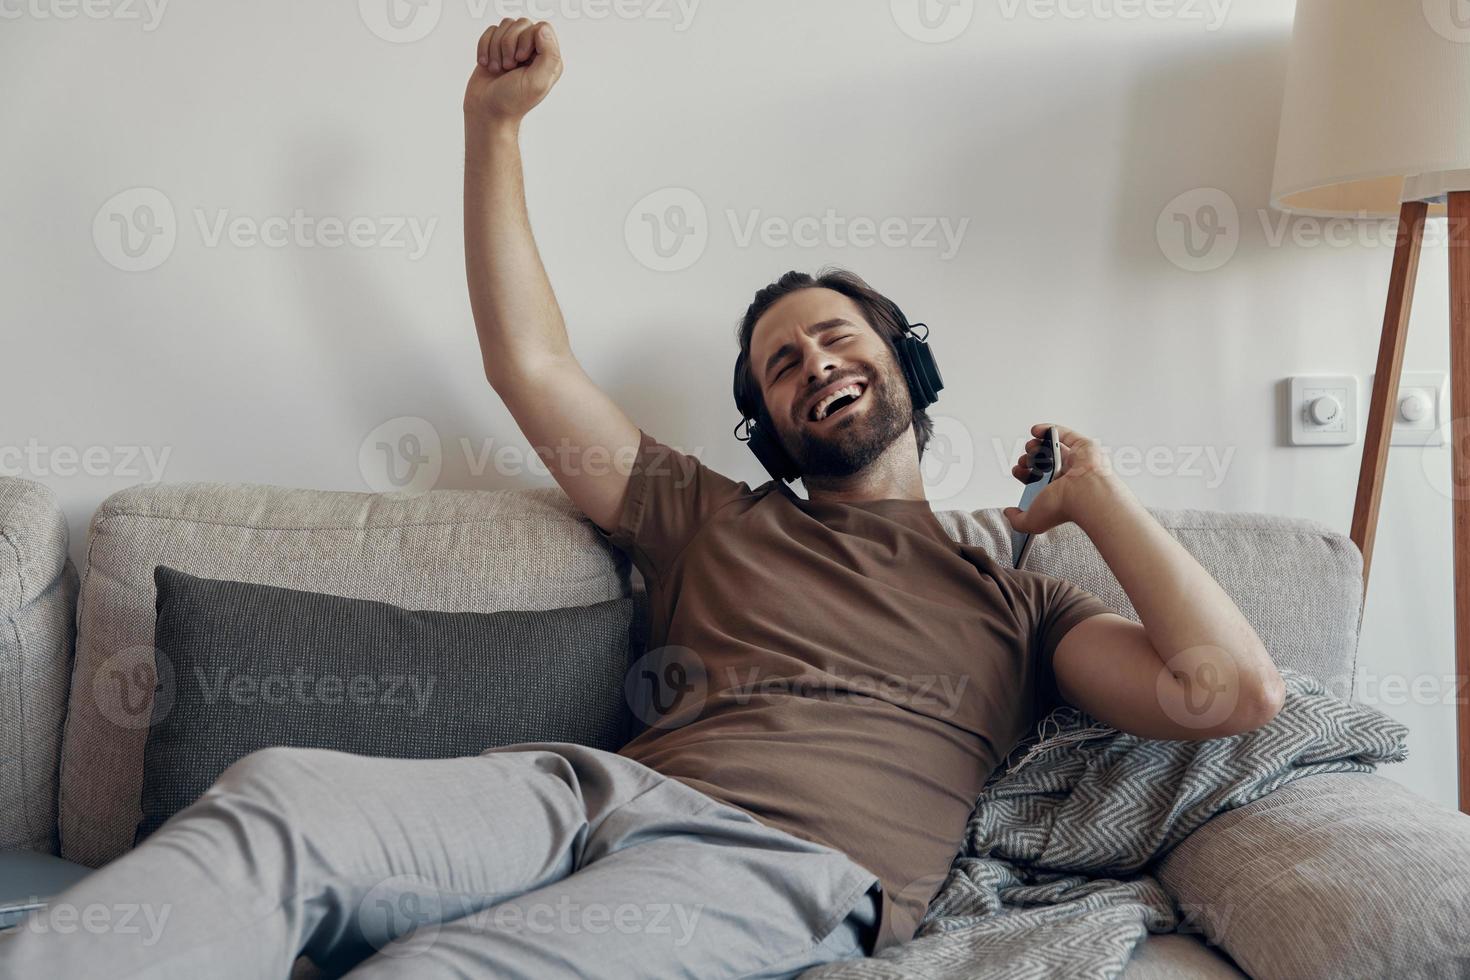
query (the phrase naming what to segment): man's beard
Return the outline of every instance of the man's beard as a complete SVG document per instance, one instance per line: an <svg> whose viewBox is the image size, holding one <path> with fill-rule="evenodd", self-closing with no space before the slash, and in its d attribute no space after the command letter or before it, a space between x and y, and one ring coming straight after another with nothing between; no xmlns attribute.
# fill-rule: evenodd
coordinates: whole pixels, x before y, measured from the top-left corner
<svg viewBox="0 0 1470 980"><path fill-rule="evenodd" d="M912 409L906 387L890 382L891 374L871 375L864 397L870 402L850 419L838 420L830 431L817 432L804 424L797 431L798 444L792 455L803 477L846 477L858 472L880 457L892 442L909 430L912 424Z"/></svg>

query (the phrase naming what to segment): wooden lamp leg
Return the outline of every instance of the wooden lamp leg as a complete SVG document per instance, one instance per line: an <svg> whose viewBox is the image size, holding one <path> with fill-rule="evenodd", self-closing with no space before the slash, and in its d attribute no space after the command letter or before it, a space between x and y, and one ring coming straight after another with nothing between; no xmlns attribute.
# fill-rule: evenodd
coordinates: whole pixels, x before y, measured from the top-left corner
<svg viewBox="0 0 1470 980"><path fill-rule="evenodd" d="M1448 217L1450 236L1450 294L1451 490L1453 497L1453 537L1457 735L1459 810L1470 814L1470 700L1465 684L1470 676L1470 442L1470 353L1470 192L1455 192L1448 194Z"/></svg>
<svg viewBox="0 0 1470 980"><path fill-rule="evenodd" d="M1453 545L1458 799L1460 812L1470 813L1470 633L1470 192L1448 193L1450 287L1451 486L1453 513ZM1403 203L1400 220L1350 537L1361 551L1365 602L1374 541L1407 332L1427 210L1426 202Z"/></svg>
<svg viewBox="0 0 1470 980"><path fill-rule="evenodd" d="M1367 427L1350 536L1362 554L1362 576L1365 601L1394 415L1397 407L1397 394L1428 206L1423 202L1409 202L1402 205Z"/></svg>

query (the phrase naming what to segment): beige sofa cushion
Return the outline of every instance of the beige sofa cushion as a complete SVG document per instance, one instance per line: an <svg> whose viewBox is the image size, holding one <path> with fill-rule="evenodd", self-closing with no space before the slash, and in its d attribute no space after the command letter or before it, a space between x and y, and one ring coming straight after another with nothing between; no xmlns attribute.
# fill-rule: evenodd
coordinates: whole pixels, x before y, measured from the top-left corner
<svg viewBox="0 0 1470 980"><path fill-rule="evenodd" d="M1336 980L1343 977L1390 978L1466 977L1470 955L1470 817L1435 803L1378 773L1318 773L1295 780L1248 804L1213 818L1176 847L1157 869L1160 882L1191 915L1202 935L1228 953L1250 976L1270 980Z"/></svg>
<svg viewBox="0 0 1470 980"><path fill-rule="evenodd" d="M1314 521L1272 514L1147 508L1154 518L1215 578L1257 632L1276 664L1315 677L1336 695L1352 701L1362 596L1361 553L1348 537ZM1139 619L1124 590L1084 531L1069 523L1039 536L1025 567L1068 580L1135 622ZM967 513L956 511L938 512L937 517L952 537L1010 561L1009 524L998 507Z"/></svg>
<svg viewBox="0 0 1470 980"><path fill-rule="evenodd" d="M61 854L79 863L97 867L129 850L138 819L143 753L153 700L152 649L155 612L154 567L161 563L198 576L230 579L384 601L408 608L453 611L538 610L600 602L629 594L627 559L606 545L558 488L500 491L438 490L416 496L308 490L256 485L184 484L130 488L106 499L92 520L88 537L88 565L81 584L76 660L65 733L60 789Z"/></svg>

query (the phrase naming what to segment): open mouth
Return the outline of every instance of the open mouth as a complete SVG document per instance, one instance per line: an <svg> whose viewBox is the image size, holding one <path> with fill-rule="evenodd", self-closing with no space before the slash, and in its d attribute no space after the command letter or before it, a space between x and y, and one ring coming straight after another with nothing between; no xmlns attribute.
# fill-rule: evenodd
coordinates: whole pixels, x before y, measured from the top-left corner
<svg viewBox="0 0 1470 980"><path fill-rule="evenodd" d="M862 400L866 393L867 383L857 380L825 396L814 405L807 416L810 422L822 424L850 413L854 406Z"/></svg>

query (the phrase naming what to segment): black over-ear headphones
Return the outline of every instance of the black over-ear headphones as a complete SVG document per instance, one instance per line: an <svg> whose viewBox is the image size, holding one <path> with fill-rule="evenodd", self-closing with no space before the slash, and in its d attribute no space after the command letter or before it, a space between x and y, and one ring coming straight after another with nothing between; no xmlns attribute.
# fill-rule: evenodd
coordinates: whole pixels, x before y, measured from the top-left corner
<svg viewBox="0 0 1470 980"><path fill-rule="evenodd" d="M924 323L910 324L895 304L893 308L902 331L896 342L896 354L905 376L914 410L923 409L934 403L944 385L932 349L927 345L928 327ZM755 407L743 397L741 379L747 356L743 352L737 359L734 376L734 398L743 418L735 428L736 438L746 442L766 470L776 479L789 482L800 476L799 468L781 444L775 432L768 432L755 418ZM747 426L747 434L743 439L740 434L741 426ZM924 335L914 333L917 327L924 327Z"/></svg>

